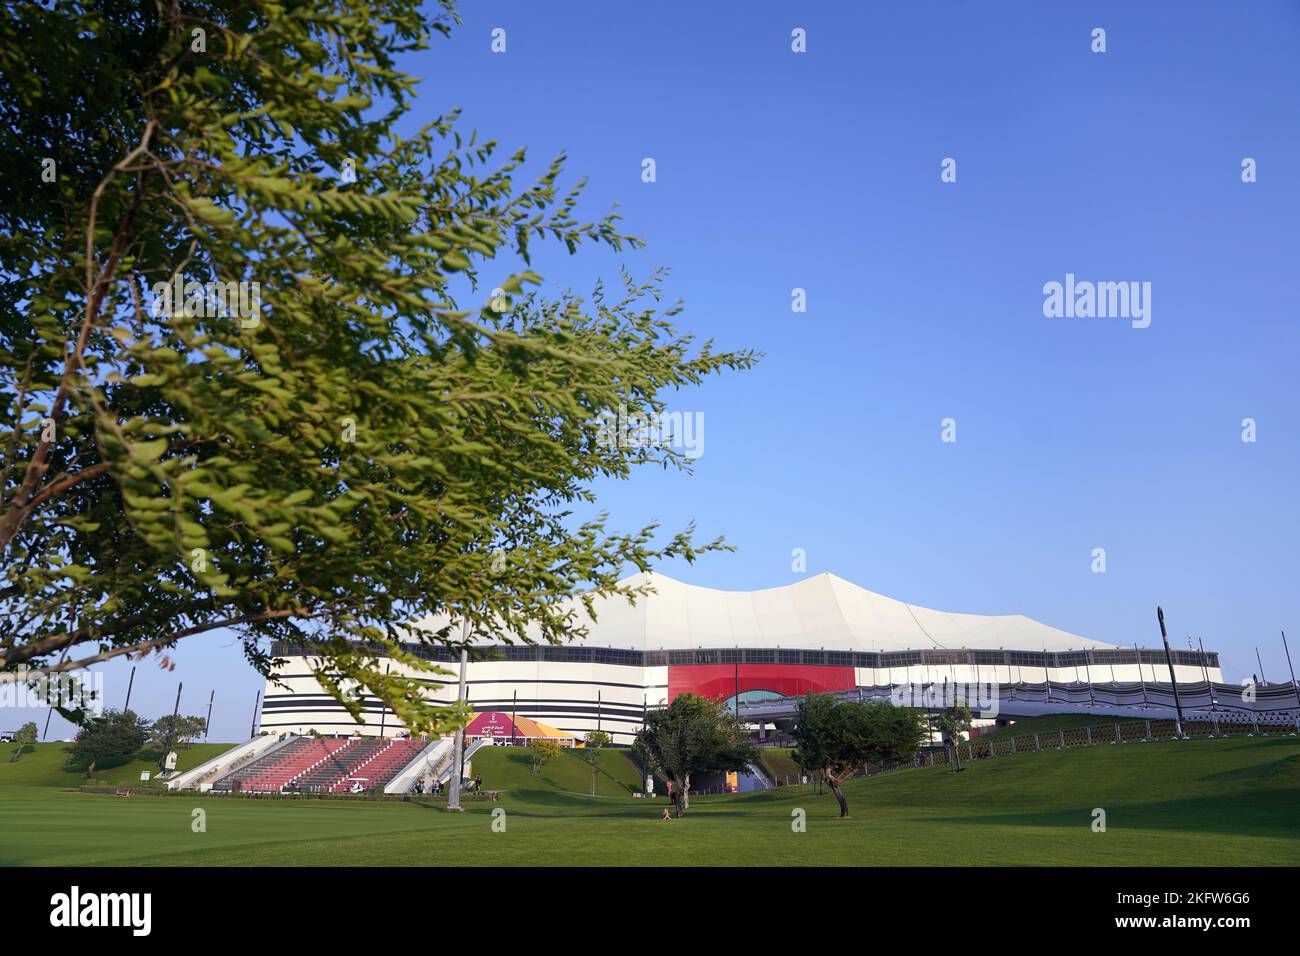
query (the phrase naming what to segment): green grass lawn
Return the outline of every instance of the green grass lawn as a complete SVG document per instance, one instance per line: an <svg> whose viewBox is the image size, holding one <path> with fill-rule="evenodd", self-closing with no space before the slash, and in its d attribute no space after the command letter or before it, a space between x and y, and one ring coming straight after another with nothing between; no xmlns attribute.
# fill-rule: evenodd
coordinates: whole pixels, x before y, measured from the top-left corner
<svg viewBox="0 0 1300 956"><path fill-rule="evenodd" d="M484 790L550 789L557 791L590 795L592 782L591 766L584 760L585 750L575 748L563 750L559 756L545 763L537 775L530 772L531 763L525 748L485 747L476 752L472 760L472 771L482 776ZM613 796L628 797L643 788L639 770L624 749L603 749L599 751L596 778L596 792L598 796Z"/></svg>
<svg viewBox="0 0 1300 956"><path fill-rule="evenodd" d="M1133 866L1290 865L1300 864L1300 739L1279 737L1106 745L971 762L960 775L932 767L853 781L847 787L852 817L840 821L833 797L815 797L805 788L696 799L684 820L659 820L666 801L612 796L596 799L563 792L584 767L557 764L549 783L519 771L503 747L478 767L488 788L507 790L500 803L469 802L461 815L414 803L224 799L198 796L117 798L33 786L0 786L0 863L15 865L515 865L766 865L1108 864ZM1094 807L1107 811L1106 833L1091 831ZM206 833L192 832L193 810L206 811ZM506 832L494 832L492 811L504 808ZM790 824L800 810L806 814L806 832L794 833Z"/></svg>
<svg viewBox="0 0 1300 956"><path fill-rule="evenodd" d="M17 745L0 743L0 787L19 785L46 787L80 787L88 782L85 770L66 767L68 743L58 742L30 744L17 762L8 762ZM101 762L94 775L96 783L117 786L141 786L140 773L148 770L153 778L159 771L157 753L147 750L129 759L109 763ZM187 749L177 751L177 769L183 772L217 756L235 745L226 743L193 744Z"/></svg>

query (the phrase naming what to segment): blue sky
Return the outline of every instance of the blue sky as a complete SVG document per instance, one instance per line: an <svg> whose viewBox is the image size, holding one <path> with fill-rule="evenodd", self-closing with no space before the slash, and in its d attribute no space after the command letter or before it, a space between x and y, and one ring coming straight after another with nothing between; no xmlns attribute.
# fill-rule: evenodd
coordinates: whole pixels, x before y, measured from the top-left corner
<svg viewBox="0 0 1300 956"><path fill-rule="evenodd" d="M1296 225L1300 188L1292 169L1300 159L1300 6L1294 3L909 3L885 4L502 2L465 3L464 25L407 66L424 79L412 122L461 106L464 127L528 152L533 169L565 150L573 176L588 176L587 211L596 216L615 201L647 249L629 254L544 252L534 263L554 288L588 289L596 279L669 267L668 294L687 304L679 325L721 345L766 352L760 366L672 396L672 408L705 415L705 448L692 477L649 470L598 490L615 527L697 522L702 539L723 533L738 551L662 570L696 584L745 589L791 583L791 550L805 549L808 575L827 570L892 597L942 609L989 613L1018 612L1095 639L1156 646L1155 604L1162 604L1178 647L1188 631L1222 653L1229 680L1254 673L1257 643L1270 680L1287 676L1278 629L1300 630L1296 551L1298 512ZM228 636L184 641L171 674L142 663L132 703L152 717L170 708L178 678L187 682L183 710L201 713L215 685L214 740L245 735L259 681ZM1135 330L1127 320L1044 318L1042 286L1069 273L1088 280L1151 282L1151 327ZM120 707L127 668L108 669L108 704ZM939 181L943 158L957 159L957 183ZM956 419L957 442L940 442L940 420ZM1257 160L1258 182L1241 182L1242 158ZM807 313L791 313L793 288L807 289ZM790 51L793 28L807 29L807 53ZM641 182L642 158L655 158L657 182ZM1107 52L1090 51L1093 28L1106 29ZM506 53L491 52L491 30L506 29ZM1092 573L1093 548L1106 549L1106 574ZM1258 441L1241 441L1245 417L1257 420Z"/></svg>

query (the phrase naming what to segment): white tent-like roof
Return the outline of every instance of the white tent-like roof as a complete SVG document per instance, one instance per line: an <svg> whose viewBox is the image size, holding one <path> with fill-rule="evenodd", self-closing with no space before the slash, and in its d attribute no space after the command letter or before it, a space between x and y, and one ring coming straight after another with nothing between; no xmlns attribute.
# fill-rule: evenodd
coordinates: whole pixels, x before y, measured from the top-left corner
<svg viewBox="0 0 1300 956"><path fill-rule="evenodd" d="M877 594L826 572L785 586L751 591L729 591L692 585L652 572L625 579L627 585L651 584L655 592L638 598L634 606L621 597L596 600L597 617L593 622L577 598L565 602L576 611L576 622L588 627L588 636L579 643L594 647L640 650L680 650L700 648L791 648L839 651L885 651L932 648L1048 651L1115 647L1054 628L1022 615L982 615L931 610ZM449 623L448 617L418 621L416 628L441 628Z"/></svg>

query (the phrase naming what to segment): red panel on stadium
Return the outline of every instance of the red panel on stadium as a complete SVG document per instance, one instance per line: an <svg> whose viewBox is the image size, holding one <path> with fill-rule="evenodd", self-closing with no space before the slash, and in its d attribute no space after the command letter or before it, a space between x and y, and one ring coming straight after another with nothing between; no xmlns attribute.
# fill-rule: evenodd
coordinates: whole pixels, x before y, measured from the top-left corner
<svg viewBox="0 0 1300 956"><path fill-rule="evenodd" d="M739 689L741 693L754 690L767 690L789 697L799 697L811 692L826 692L852 689L855 685L855 669L851 666L844 667L776 664L740 664L739 669ZM669 702L679 694L688 692L711 699L729 699L736 694L736 665L729 664L668 666Z"/></svg>

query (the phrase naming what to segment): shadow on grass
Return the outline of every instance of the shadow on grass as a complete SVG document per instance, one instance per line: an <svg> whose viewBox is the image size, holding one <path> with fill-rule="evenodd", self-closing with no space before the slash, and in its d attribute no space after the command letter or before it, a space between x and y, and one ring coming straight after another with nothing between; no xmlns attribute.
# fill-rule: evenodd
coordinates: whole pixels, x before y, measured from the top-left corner
<svg viewBox="0 0 1300 956"><path fill-rule="evenodd" d="M1300 839L1300 794L1292 788L1251 794L1249 801L1236 801L1219 796L1196 797L1147 803L1125 803L1104 806L1107 826L1114 829L1171 831L1239 836L1261 836ZM1094 807L1083 805L1042 813L995 813L971 816L925 816L925 822L945 825L1063 828L1085 828L1092 824Z"/></svg>
<svg viewBox="0 0 1300 956"><path fill-rule="evenodd" d="M1247 780L1258 780L1272 778L1284 779L1289 778L1293 781L1300 782L1300 754L1297 754L1249 766L1202 776L1201 780L1211 782L1233 782Z"/></svg>

